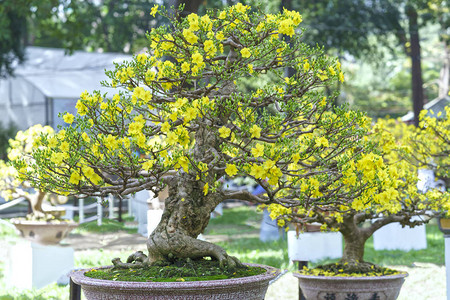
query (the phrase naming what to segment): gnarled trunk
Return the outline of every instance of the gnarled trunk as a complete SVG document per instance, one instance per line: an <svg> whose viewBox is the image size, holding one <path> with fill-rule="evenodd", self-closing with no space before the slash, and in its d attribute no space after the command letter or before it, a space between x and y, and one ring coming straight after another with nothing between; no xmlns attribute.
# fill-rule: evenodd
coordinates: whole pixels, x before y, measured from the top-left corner
<svg viewBox="0 0 450 300"><path fill-rule="evenodd" d="M31 208L32 210L32 214L37 217L45 217L45 213L43 210L42 206L46 193L39 190L36 193L29 196L27 198L30 203Z"/></svg>
<svg viewBox="0 0 450 300"><path fill-rule="evenodd" d="M200 181L193 180L190 175L181 172L177 178L168 183L169 187L169 196L165 202L165 208L160 222L148 239L147 246L149 254L148 261L150 263L161 260L169 260L174 257L177 258L189 258L193 259L205 257L209 257L219 260L222 265L226 265L233 267L239 264L238 260L227 255L224 249L218 246L202 240L198 240L197 236L204 231L209 221L211 213L221 201L220 195L213 193L208 193L205 197Z"/></svg>
<svg viewBox="0 0 450 300"><path fill-rule="evenodd" d="M344 221L340 229L344 239L344 248L343 255L341 261L343 263L356 264L364 262L364 246L366 241L370 236L368 231L358 226L358 221L356 216L351 215L344 218Z"/></svg>
<svg viewBox="0 0 450 300"><path fill-rule="evenodd" d="M350 233L343 233L344 243L344 249L342 258L342 262L355 263L360 263L364 262L364 247L366 239L363 235L356 232Z"/></svg>

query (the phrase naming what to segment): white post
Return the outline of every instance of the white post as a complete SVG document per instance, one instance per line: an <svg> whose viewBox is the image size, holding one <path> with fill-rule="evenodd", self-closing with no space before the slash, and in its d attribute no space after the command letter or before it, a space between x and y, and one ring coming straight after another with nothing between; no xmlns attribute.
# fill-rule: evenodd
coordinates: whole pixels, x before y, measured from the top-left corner
<svg viewBox="0 0 450 300"><path fill-rule="evenodd" d="M83 198L79 198L79 223L83 223L84 221L84 200Z"/></svg>
<svg viewBox="0 0 450 300"><path fill-rule="evenodd" d="M102 198L98 197L97 200L97 225L100 226L102 225L103 210L102 205Z"/></svg>
<svg viewBox="0 0 450 300"><path fill-rule="evenodd" d="M446 274L446 278L447 296L447 300L450 300L450 235L444 234L445 246L445 256Z"/></svg>
<svg viewBox="0 0 450 300"><path fill-rule="evenodd" d="M128 212L129 216L133 216L132 209L132 200L134 196L130 195L127 197L128 201Z"/></svg>
<svg viewBox="0 0 450 300"><path fill-rule="evenodd" d="M113 195L110 194L108 197L109 205L109 219L113 219L114 217L114 199Z"/></svg>

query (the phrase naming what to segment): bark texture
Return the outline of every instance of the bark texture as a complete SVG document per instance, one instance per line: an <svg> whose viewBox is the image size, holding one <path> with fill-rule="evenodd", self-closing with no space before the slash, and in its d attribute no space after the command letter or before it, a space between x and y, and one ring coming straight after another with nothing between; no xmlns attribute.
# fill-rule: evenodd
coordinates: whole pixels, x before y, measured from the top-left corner
<svg viewBox="0 0 450 300"><path fill-rule="evenodd" d="M197 236L204 231L209 222L210 214L221 200L217 195L213 194L204 196L200 182L193 180L186 173L169 183L169 196L165 202L165 209L161 221L155 230L148 239L147 246L149 254L149 263L161 260L169 260L173 257L180 258L189 258L193 259L205 257L210 257L219 260L222 266L226 265L233 267L240 264L236 259L227 255L225 251L220 247L205 241L198 240Z"/></svg>

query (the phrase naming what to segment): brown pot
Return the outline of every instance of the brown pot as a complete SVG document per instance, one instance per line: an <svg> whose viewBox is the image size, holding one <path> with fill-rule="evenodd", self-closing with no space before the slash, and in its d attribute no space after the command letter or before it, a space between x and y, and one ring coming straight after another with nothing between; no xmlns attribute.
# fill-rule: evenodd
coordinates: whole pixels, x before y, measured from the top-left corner
<svg viewBox="0 0 450 300"><path fill-rule="evenodd" d="M191 299L200 300L212 299L223 300L260 300L264 298L270 280L275 278L280 272L278 269L268 266L253 264L245 264L249 266L255 266L264 268L268 271L263 274L246 277L221 280L181 282L137 282L115 281L95 279L84 276L89 269L75 271L70 274L72 281L81 286L85 295L86 299L91 300L108 299L123 300L131 299L136 300L150 299L159 300L187 300Z"/></svg>
<svg viewBox="0 0 450 300"><path fill-rule="evenodd" d="M368 300L372 299L383 300L395 300L398 296L405 277L409 275L405 273L395 275L367 277L343 277L337 276L333 277L305 275L297 273L293 275L299 279L299 285L304 295L307 300L319 300L327 299L342 300L349 299Z"/></svg>
<svg viewBox="0 0 450 300"><path fill-rule="evenodd" d="M12 220L12 223L20 233L22 237L33 242L44 245L57 245L63 239L67 236L70 231L78 226L78 224L71 222L67 222L63 221L59 222L47 222L33 221L21 220L15 219L17 220Z"/></svg>

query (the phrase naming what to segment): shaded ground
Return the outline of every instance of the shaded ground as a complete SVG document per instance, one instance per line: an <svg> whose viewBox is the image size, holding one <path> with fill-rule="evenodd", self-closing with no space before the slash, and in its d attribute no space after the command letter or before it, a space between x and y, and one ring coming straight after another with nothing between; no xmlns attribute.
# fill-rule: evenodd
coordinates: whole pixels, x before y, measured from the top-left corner
<svg viewBox="0 0 450 300"><path fill-rule="evenodd" d="M145 247L146 238L139 234L131 234L121 231L111 233L82 233L70 234L65 240L64 238L63 244L72 247L76 251L92 249L117 250L121 251L134 250L138 248L140 249Z"/></svg>

